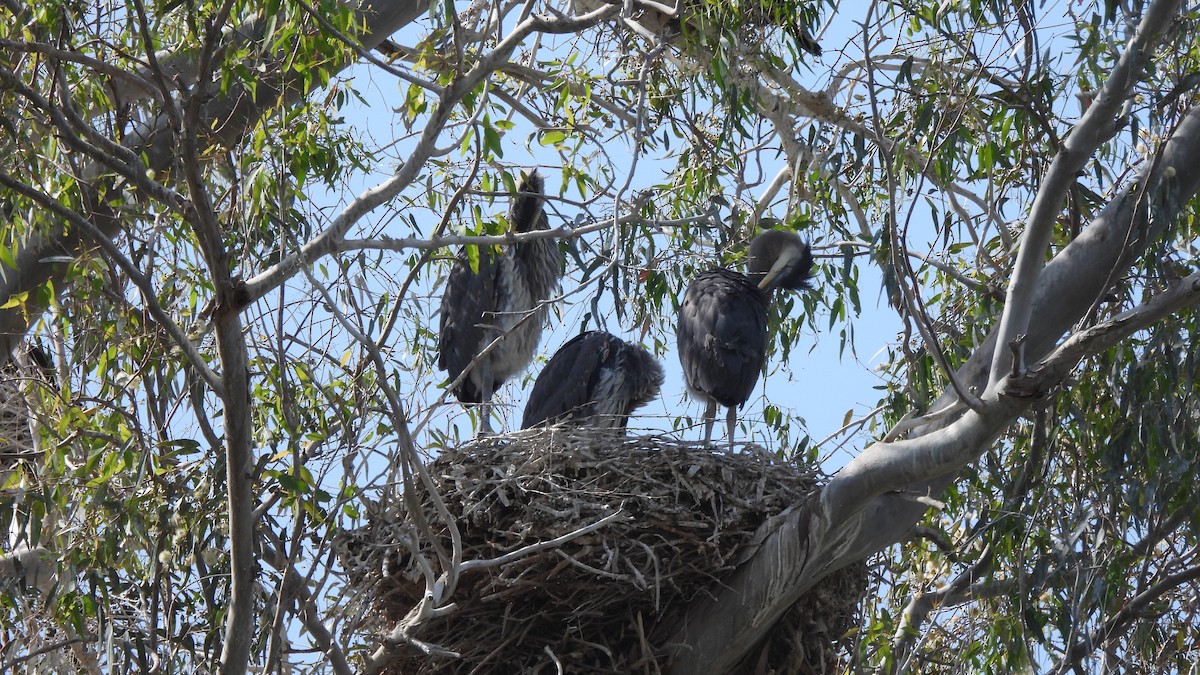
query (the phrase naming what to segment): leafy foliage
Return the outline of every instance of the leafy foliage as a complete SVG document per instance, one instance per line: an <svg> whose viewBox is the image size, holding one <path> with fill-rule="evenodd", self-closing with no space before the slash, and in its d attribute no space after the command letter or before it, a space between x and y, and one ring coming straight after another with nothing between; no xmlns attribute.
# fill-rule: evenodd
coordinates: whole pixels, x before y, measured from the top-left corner
<svg viewBox="0 0 1200 675"><path fill-rule="evenodd" d="M799 230L821 255L818 293L777 297L772 316L771 385L743 411L746 430L780 455L836 467L854 449L931 409L998 322L1031 210L1058 155L1125 53L1151 3L1091 6L904 0L852 17L832 2L684 2L673 16L660 4L431 5L384 45L374 16L333 1L116 3L52 0L0 8L0 261L8 284L0 308L52 349L53 386L10 375L36 431L30 449L5 459L0 518L10 534L2 555L45 549L54 584L6 571L0 591L1 664L45 669L215 671L239 639L249 641L247 659L271 672L370 657L374 647L327 551L335 532L358 523L363 504L420 478L421 459L473 436L474 412L448 406L435 361L436 306L458 236L491 236L477 246L497 246L510 227L503 214L520 169L538 164L553 187L547 204L568 272L552 319L566 331L625 328L670 362L675 315L687 281L712 264L742 265L748 240L764 226ZM1194 668L1196 545L1196 318L1191 311L1157 323L1090 359L972 462L915 533L877 559L877 587L865 595L855 657L862 669L992 672L1109 667L1150 673ZM1178 8L1122 105L1117 125L1066 188L1045 258L1057 256L1119 198L1149 166L1196 104L1198 11ZM1170 194L1147 207L1163 234L1114 270L1108 290L1080 314L1083 329L1143 304L1196 266L1196 199ZM800 365L816 341L832 344L849 370L878 348L882 312L901 330L885 347L874 390L823 439L797 392L821 388ZM666 433L693 434L679 390L652 425ZM239 540L242 517L252 517L255 541ZM523 382L500 395L511 414Z"/></svg>

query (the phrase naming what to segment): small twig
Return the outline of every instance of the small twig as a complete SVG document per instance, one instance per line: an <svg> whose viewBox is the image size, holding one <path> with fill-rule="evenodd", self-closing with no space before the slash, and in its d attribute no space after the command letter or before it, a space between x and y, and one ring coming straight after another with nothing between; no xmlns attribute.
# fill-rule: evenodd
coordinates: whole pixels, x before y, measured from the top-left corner
<svg viewBox="0 0 1200 675"><path fill-rule="evenodd" d="M544 645L543 649L546 654L549 655L555 664L558 675L563 675L565 672L562 662L558 658L551 649L549 645Z"/></svg>
<svg viewBox="0 0 1200 675"><path fill-rule="evenodd" d="M1026 372L1025 357L1025 350L1026 334L1019 334L1013 338L1008 345L1012 355L1012 368L1010 376L1015 378L1023 376Z"/></svg>
<svg viewBox="0 0 1200 675"><path fill-rule="evenodd" d="M899 490L891 493L890 494L903 500L919 503L940 510L945 510L946 504L925 494L917 493L905 490Z"/></svg>
<svg viewBox="0 0 1200 675"><path fill-rule="evenodd" d="M885 436L882 442L887 443L897 440L901 435L910 430L933 422L945 419L965 409L966 405L960 400L955 400L942 408L931 412L919 417L913 418L911 410L898 422L894 426Z"/></svg>
<svg viewBox="0 0 1200 675"><path fill-rule="evenodd" d="M23 655L4 662L0 663L0 671L7 672L16 672L15 667L20 664L42 655L79 643L90 641L94 638L88 636L78 636L59 641Z"/></svg>
<svg viewBox="0 0 1200 675"><path fill-rule="evenodd" d="M623 511L619 510L597 521L556 538L531 544L499 557L483 560L465 561L459 567L460 573L479 568L493 567L505 564L534 553L557 547L578 537L594 531L623 516Z"/></svg>

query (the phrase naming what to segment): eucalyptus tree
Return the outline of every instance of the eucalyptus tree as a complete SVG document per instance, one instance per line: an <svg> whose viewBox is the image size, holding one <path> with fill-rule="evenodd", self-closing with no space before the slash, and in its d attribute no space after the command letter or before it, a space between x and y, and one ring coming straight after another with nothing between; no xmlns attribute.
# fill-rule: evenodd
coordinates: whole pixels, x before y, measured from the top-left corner
<svg viewBox="0 0 1200 675"><path fill-rule="evenodd" d="M874 555L877 585L864 598L855 659L883 671L1176 670L1195 668L1196 502L1196 191L1200 188L1197 11L1176 0L1091 4L893 2L843 8L839 3L605 2L444 3L307 1L140 3L6 0L0 8L0 355L11 365L6 409L20 408L34 432L4 446L3 664L86 670L280 670L311 646L335 673L368 666L377 646L347 611L327 543L380 489L421 479L428 453L456 440L460 414L441 403L430 310L454 246L510 243L502 213L519 169L537 163L548 178L552 230L521 236L559 239L569 267L556 317L573 328L633 325L665 353L685 282L718 259L732 264L761 226L799 230L818 252L821 293L781 302L772 324L779 373L817 330L854 356L875 289L859 285L874 272L904 332L889 344L876 404L825 441L807 439L796 401L769 401L756 425L778 452L811 462L842 446L856 449L814 498L791 512L751 560L674 630L678 673L723 672L777 615L834 569ZM54 377L29 376L23 342L41 343L53 360Z"/></svg>

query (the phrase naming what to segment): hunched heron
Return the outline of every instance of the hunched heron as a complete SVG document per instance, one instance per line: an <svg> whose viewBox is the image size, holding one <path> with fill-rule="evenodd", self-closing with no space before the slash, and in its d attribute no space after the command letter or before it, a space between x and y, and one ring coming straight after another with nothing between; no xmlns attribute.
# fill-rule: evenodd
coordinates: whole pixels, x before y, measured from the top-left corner
<svg viewBox="0 0 1200 675"><path fill-rule="evenodd" d="M738 409L748 400L766 361L768 309L772 293L777 288L796 290L807 288L813 262L810 247L796 233L780 230L768 230L751 241L747 275L720 267L699 274L686 290L677 325L678 352L689 393L706 403L705 420L705 443L710 443L718 404L727 408L728 444L732 447Z"/></svg>
<svg viewBox="0 0 1200 675"><path fill-rule="evenodd" d="M443 294L440 312L439 354L438 365L454 381L467 372L453 392L461 402L480 404L480 431L487 434L491 429L491 400L495 392L507 379L520 372L529 364L539 343L549 309L549 300L557 290L562 269L557 242L546 237L530 241L503 245L498 250L479 247L477 270L471 268L466 246L458 252ZM522 175L508 213L508 222L514 234L549 229L544 207L544 178L535 170Z"/></svg>
<svg viewBox="0 0 1200 675"><path fill-rule="evenodd" d="M564 423L572 425L625 431L631 413L657 396L664 379L663 368L645 348L602 331L587 331L573 338L557 351L538 376L528 400L523 416L522 429L540 425Z"/></svg>

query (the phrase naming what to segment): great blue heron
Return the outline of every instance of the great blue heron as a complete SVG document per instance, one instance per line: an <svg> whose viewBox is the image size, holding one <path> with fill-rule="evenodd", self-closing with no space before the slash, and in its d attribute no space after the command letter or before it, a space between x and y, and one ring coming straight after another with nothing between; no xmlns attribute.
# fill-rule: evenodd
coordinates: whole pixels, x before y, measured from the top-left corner
<svg viewBox="0 0 1200 675"><path fill-rule="evenodd" d="M732 447L737 408L743 405L752 392L766 359L768 306L774 288L807 289L812 267L811 248L794 233L780 230L768 230L751 241L747 275L719 267L703 272L690 284L684 296L677 327L678 351L689 393L706 402L705 421L705 444L710 442L718 404L727 407L728 445Z"/></svg>
<svg viewBox="0 0 1200 675"><path fill-rule="evenodd" d="M627 342L606 332L590 331L576 336L558 350L538 376L524 411L522 428L529 428L546 423L566 422L575 425L619 430L624 431L632 411L648 402L658 394L664 378L663 368L643 346Z"/></svg>
<svg viewBox="0 0 1200 675"><path fill-rule="evenodd" d="M467 375L453 391L461 402L483 404L480 413L480 431L490 432L490 402L494 393L508 378L524 369L531 360L539 342L548 310L548 299L557 290L561 269L558 245L552 238L501 246L500 251L479 247L478 266L472 271L466 248L459 251L445 288L440 311L439 368L448 372L452 381L469 368ZM537 170L522 174L517 193L510 204L508 220L513 232L520 233L549 229L544 209L544 180ZM481 353L498 338L498 344L486 354Z"/></svg>

